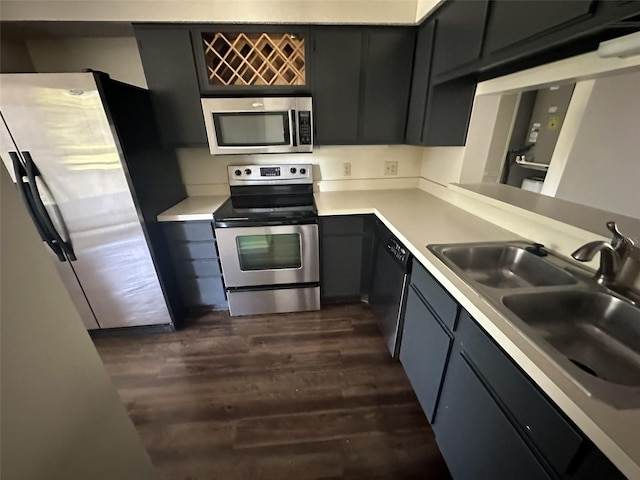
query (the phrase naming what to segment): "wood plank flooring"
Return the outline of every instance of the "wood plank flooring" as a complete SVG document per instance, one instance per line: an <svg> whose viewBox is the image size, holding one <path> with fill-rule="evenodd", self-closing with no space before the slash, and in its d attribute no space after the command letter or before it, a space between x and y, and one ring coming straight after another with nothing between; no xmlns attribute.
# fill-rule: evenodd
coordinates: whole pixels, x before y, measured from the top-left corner
<svg viewBox="0 0 640 480"><path fill-rule="evenodd" d="M322 311L232 318L225 312L207 313L185 329L174 333L95 339L95 344L162 480L234 480L239 479L294 480L365 479L369 480L450 479L449 473L437 448L432 431L422 412L399 362L392 360L367 306L363 304L324 306Z"/></svg>

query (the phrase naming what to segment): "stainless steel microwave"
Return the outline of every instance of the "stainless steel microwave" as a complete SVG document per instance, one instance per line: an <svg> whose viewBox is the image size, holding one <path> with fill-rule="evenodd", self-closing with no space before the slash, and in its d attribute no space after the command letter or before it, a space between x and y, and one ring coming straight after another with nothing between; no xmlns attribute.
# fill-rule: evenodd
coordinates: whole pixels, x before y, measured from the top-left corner
<svg viewBox="0 0 640 480"><path fill-rule="evenodd" d="M207 136L211 154L217 155L264 153L292 153L311 152L313 147L312 98L308 97L224 98L201 98Z"/></svg>

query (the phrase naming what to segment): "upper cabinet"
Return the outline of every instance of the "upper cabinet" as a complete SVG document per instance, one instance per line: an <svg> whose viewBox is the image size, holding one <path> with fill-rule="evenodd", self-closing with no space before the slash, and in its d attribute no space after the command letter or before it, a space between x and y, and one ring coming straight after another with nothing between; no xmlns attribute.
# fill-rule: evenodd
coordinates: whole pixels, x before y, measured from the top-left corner
<svg viewBox="0 0 640 480"><path fill-rule="evenodd" d="M313 68L314 84L313 93L314 107L315 143L324 145L349 144L357 142L359 134L360 91L361 87L363 39L361 30L357 28L335 27L326 27L313 31Z"/></svg>
<svg viewBox="0 0 640 480"><path fill-rule="evenodd" d="M216 26L192 29L193 51L195 55L201 92L207 94L291 94L309 92L310 84L308 53L308 30L301 26L282 27Z"/></svg>
<svg viewBox="0 0 640 480"><path fill-rule="evenodd" d="M436 16L435 49L433 53L433 75L437 77L442 74L465 66L479 59L481 54L487 14L490 2L486 0L478 0L476 1L452 1L445 4Z"/></svg>
<svg viewBox="0 0 640 480"><path fill-rule="evenodd" d="M595 49L601 40L621 35L635 28L640 10L639 0L472 0L446 0L420 27L360 26L138 24L134 27L159 129L164 143L170 146L203 146L207 144L200 96L278 96L313 95L315 143L319 145L407 144L429 146L464 146L477 82Z"/></svg>
<svg viewBox="0 0 640 480"><path fill-rule="evenodd" d="M312 32L313 42L312 62L315 127L315 143L321 145L340 144L344 145L369 144L399 144L404 142L415 39L415 29L396 27L318 27Z"/></svg>
<svg viewBox="0 0 640 480"><path fill-rule="evenodd" d="M197 75L193 57L189 29L171 26L157 26L135 25L134 28L145 75L150 93L154 114L162 142L167 146L205 146L207 142L201 106Z"/></svg>
<svg viewBox="0 0 640 480"><path fill-rule="evenodd" d="M501 0L493 2L490 20L488 26L484 52L491 54L508 47L515 47L518 43L541 36L566 24L590 17L593 13L596 3L595 1L549 1L529 0L516 2Z"/></svg>

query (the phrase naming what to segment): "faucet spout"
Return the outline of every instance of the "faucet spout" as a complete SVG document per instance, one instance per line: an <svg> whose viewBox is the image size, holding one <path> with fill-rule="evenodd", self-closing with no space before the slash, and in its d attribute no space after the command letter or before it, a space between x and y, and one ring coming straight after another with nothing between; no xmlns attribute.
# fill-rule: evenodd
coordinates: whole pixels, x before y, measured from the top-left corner
<svg viewBox="0 0 640 480"><path fill-rule="evenodd" d="M599 251L600 253L600 267L596 274L595 279L598 283L606 285L613 284L620 266L620 256L616 248L609 243L604 241L593 241L582 246L571 254L574 259L583 262L587 262L592 260Z"/></svg>

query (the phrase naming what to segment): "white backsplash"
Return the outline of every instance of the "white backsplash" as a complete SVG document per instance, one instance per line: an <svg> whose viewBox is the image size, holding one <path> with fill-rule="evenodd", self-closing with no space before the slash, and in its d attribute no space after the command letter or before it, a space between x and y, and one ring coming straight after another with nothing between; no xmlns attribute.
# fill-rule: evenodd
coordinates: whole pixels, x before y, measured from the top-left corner
<svg viewBox="0 0 640 480"><path fill-rule="evenodd" d="M236 164L305 163L313 163L314 190L321 191L380 189L417 188L421 170L423 148L409 146L394 145L392 146L346 146L314 147L314 152L310 154L231 155L227 156L212 156L206 148L184 148L177 151L182 177L189 196L228 194L227 166ZM385 161L398 161L397 176L384 176ZM351 164L351 176L343 176L343 165L346 161Z"/></svg>

